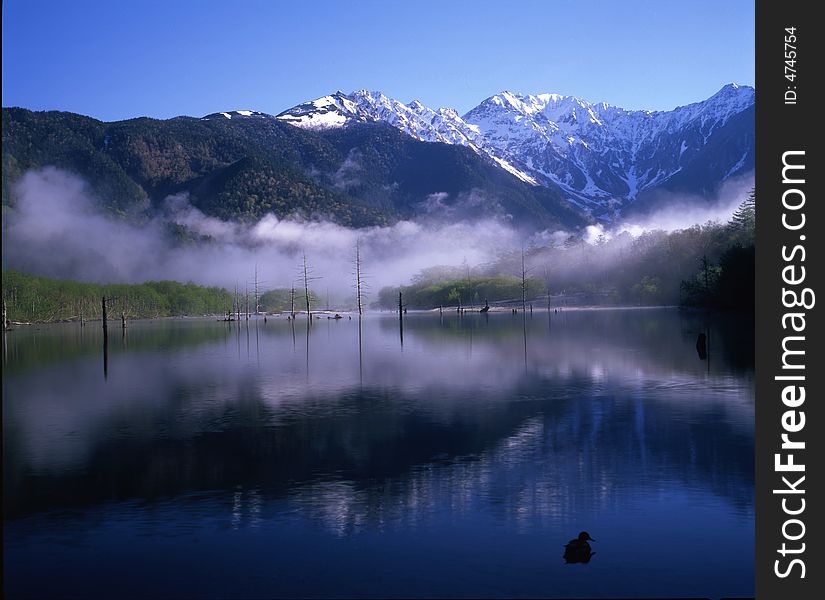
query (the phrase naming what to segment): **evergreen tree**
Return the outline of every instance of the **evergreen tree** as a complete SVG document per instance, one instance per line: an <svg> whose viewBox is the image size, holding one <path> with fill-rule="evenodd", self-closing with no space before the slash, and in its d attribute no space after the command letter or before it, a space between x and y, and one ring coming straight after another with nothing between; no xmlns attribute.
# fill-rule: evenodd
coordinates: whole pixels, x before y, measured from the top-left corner
<svg viewBox="0 0 825 600"><path fill-rule="evenodd" d="M755 189L751 189L747 197L739 206L732 216L729 222L729 227L734 235L738 237L740 241L752 243L755 235Z"/></svg>

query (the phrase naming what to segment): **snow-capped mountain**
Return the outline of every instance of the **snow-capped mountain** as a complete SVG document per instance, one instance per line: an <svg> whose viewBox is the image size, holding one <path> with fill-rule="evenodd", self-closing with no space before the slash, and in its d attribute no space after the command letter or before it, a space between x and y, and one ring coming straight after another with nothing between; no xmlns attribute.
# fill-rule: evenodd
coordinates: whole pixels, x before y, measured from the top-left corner
<svg viewBox="0 0 825 600"><path fill-rule="evenodd" d="M260 118L273 118L272 115L258 111L250 110L233 110L233 111L213 113L202 118L204 120L209 120L218 118L222 118L230 120L234 118L237 119Z"/></svg>
<svg viewBox="0 0 825 600"><path fill-rule="evenodd" d="M500 166L525 181L534 184L540 183L523 171L512 167L506 158L493 154L480 144L479 132L463 120L455 110L450 108L431 109L416 100L406 105L381 93L362 90L348 95L341 92L299 105L278 115L278 119L306 129L319 130L345 126L359 122L385 122L419 140L468 146L478 153L490 157Z"/></svg>
<svg viewBox="0 0 825 600"><path fill-rule="evenodd" d="M316 130L344 127L360 122L384 122L422 141L466 145L531 185L560 186L570 201L605 220L646 193L662 188L708 195L726 178L754 169L754 88L729 84L707 100L667 111L628 110L603 103L593 104L575 97L556 94L522 95L506 91L489 98L462 116L451 108L430 109L417 100L406 105L379 92L359 91L349 94L339 92L296 106L278 115L277 119L302 128Z"/></svg>

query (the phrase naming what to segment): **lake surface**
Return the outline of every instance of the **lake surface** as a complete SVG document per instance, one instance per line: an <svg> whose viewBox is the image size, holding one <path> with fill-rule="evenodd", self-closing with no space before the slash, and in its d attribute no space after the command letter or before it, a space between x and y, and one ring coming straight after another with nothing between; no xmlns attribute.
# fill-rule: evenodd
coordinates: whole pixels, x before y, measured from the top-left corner
<svg viewBox="0 0 825 600"><path fill-rule="evenodd" d="M123 337L117 322L110 325L105 377L100 323L23 327L5 336L3 361L4 562L7 597L48 596L98 597L457 596L470 597L745 596L754 594L754 432L753 325L751 319L678 313L675 309L625 309L532 314L407 314L400 332L398 315L380 314L308 323L277 318L230 324L203 319L133 322ZM584 529L595 539L589 563L566 564L563 546ZM698 357L697 335L708 334L708 359Z"/></svg>

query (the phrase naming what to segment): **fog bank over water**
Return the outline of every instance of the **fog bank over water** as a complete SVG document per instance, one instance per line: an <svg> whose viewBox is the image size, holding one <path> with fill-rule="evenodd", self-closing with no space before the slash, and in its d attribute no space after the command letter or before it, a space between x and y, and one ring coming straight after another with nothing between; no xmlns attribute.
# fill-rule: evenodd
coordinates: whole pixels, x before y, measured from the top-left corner
<svg viewBox="0 0 825 600"><path fill-rule="evenodd" d="M139 225L102 212L83 180L59 169L50 168L26 173L16 187L14 208L5 214L3 226L3 266L50 277L88 281L133 283L166 279L229 287L251 283L256 266L264 288L288 287L297 282L303 252L317 278L314 287L344 298L351 296L356 242L360 244L366 280L374 292L386 285L406 284L420 270L437 265L478 267L497 261L502 255L525 248L562 243L572 235L593 243L601 236L608 238L623 232L636 236L652 229L672 230L711 220L726 220L752 188L752 176L731 180L722 187L715 202L700 207L688 197L668 198L666 207L644 218L630 219L612 226L594 225L577 232L549 230L528 235L514 227L503 215L467 221L432 210L420 219L399 221L392 226L351 229L331 222L282 219L270 214L251 224L234 223L207 216L191 204L185 193L167 197L155 216ZM182 243L172 240L168 223L174 223L209 241Z"/></svg>

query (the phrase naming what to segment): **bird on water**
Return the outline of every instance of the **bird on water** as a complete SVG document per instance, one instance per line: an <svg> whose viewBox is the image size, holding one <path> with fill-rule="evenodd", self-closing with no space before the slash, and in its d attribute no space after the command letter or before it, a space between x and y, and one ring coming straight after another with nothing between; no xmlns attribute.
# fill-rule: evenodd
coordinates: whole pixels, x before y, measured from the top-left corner
<svg viewBox="0 0 825 600"><path fill-rule="evenodd" d="M593 553L589 541L595 541L588 532L582 531L577 537L569 541L565 546L564 560L568 563L588 563Z"/></svg>

